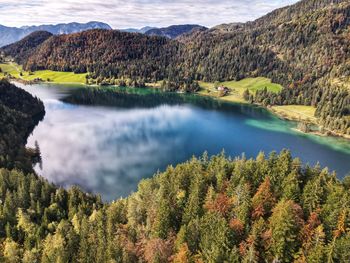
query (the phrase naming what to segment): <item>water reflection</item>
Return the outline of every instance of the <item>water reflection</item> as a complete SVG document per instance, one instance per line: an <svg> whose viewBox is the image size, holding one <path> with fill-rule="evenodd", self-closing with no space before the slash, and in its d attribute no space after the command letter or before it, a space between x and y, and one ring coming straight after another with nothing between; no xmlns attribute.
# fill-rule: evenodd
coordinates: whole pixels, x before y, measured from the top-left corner
<svg viewBox="0 0 350 263"><path fill-rule="evenodd" d="M104 198L111 199L121 195L126 195L135 189L135 182L154 173L154 167L163 167L173 155L172 151L184 143L185 137L176 132L182 125L189 125L191 112L187 108L163 106L151 110L115 111L101 108L67 107L62 103L60 107L48 103L48 113L44 122L39 125L34 134L30 139L29 144L38 139L42 151L43 165L42 174L51 181L64 185L78 184L91 191L103 194ZM74 122L67 121L67 116L74 118ZM171 121L178 117L178 121Z"/></svg>
<svg viewBox="0 0 350 263"><path fill-rule="evenodd" d="M279 120L260 108L238 105L229 105L216 102L179 96L161 99L160 95L148 94L141 96L120 96L116 99L109 94L99 102L100 106L74 105L61 100L78 100L79 96L71 97L79 91L81 96L86 94L75 87L65 88L58 86L37 85L24 87L29 91L43 99L47 112L44 121L40 123L27 143L32 146L38 140L41 149L43 162L42 170L36 166L36 170L50 181L63 186L77 184L86 190L96 193L101 193L105 200L111 200L126 195L135 190L139 181L143 178L152 176L156 171L165 169L167 165L179 163L195 155L199 155L206 151L213 155L224 149L229 155L240 155L243 151L248 156L254 156L261 150L268 152L285 148L291 149L293 154L312 164L320 161L321 165L336 169L341 176L350 171L350 160L349 144L344 143L340 150L332 149L330 145L340 142L336 140L325 144L322 138L316 140L299 134L290 129L294 124ZM106 101L110 101L115 107L106 107Z"/></svg>

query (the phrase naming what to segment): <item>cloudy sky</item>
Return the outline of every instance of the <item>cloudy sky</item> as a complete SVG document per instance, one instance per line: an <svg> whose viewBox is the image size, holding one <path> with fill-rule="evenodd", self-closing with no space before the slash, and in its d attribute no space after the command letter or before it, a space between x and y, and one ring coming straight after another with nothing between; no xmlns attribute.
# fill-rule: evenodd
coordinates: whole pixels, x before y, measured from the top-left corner
<svg viewBox="0 0 350 263"><path fill-rule="evenodd" d="M109 24L114 28L142 27L147 25L152 26L164 26L175 24L195 23L207 26L212 26L223 23L238 22L243 22L257 18L277 8L298 2L295 0L123 0L20 0L0 0L0 24L8 26L16 26L46 24L50 24L72 22L87 22L92 20L105 22Z"/></svg>

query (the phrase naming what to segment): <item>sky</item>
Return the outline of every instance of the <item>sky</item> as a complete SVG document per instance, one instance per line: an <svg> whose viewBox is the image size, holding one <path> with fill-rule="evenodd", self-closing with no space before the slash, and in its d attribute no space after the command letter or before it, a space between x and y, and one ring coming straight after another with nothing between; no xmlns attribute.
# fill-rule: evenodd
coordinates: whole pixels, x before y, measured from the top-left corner
<svg viewBox="0 0 350 263"><path fill-rule="evenodd" d="M73 22L80 22L99 21L107 23L115 29L128 28L139 28L145 26L154 26L159 27L177 24L199 24L210 27L223 23L242 22L253 20L277 8L285 6L297 2L297 0L125 0L33 0L0 0L0 24L7 26L17 26L64 23Z"/></svg>

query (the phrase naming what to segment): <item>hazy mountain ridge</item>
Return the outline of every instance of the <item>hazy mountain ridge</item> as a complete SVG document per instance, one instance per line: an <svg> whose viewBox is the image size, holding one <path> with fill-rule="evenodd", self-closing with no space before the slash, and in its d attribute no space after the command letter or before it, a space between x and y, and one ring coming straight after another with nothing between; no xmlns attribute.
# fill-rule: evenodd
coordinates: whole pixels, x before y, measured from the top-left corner
<svg viewBox="0 0 350 263"><path fill-rule="evenodd" d="M160 36L165 37L170 39L174 39L183 35L188 34L189 34L195 30L205 30L209 28L199 25L183 24L185 25L173 25L166 27L161 28L155 27L146 26L139 29L135 28L120 29L120 31L124 32L145 34L151 36Z"/></svg>
<svg viewBox="0 0 350 263"><path fill-rule="evenodd" d="M86 23L75 23L77 22L69 23L63 23L55 25L50 25L28 26L24 26L19 28L13 27L8 27L0 25L0 47L16 42L22 39L32 33L36 31L47 31L51 33L56 35L61 34L67 34L79 32L91 29L112 29L108 24L100 22L93 21Z"/></svg>
<svg viewBox="0 0 350 263"><path fill-rule="evenodd" d="M136 33L141 33L143 34L152 29L156 29L156 27L146 26L139 29L135 28L131 28L121 29L119 30L123 32Z"/></svg>
<svg viewBox="0 0 350 263"><path fill-rule="evenodd" d="M172 39L176 38L180 36L191 32L195 30L200 30L207 29L207 28L200 25L191 25L187 24L189 25L173 25L168 27L151 29L145 32L146 36L147 35L153 36L154 35L166 37Z"/></svg>

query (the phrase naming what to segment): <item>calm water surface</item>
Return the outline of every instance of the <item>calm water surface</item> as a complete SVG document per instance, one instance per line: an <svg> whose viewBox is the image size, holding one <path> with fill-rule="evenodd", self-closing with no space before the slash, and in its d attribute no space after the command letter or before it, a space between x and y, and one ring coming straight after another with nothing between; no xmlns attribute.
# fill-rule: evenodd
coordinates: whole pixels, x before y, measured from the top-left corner
<svg viewBox="0 0 350 263"><path fill-rule="evenodd" d="M269 152L274 150L279 151L285 148L290 149L294 155L313 165L318 162L323 166L328 166L330 170L336 170L340 179L350 172L350 142L342 139L320 137L312 135L305 135L294 131L295 123L281 120L273 116L264 109L247 105L233 105L203 102L203 98L192 99L190 103L170 103L160 98L158 103L145 106L145 98L141 96L133 101L127 100L109 107L103 106L85 106L66 103L61 100L77 92L78 87L41 84L22 87L43 100L46 108L46 115L43 121L38 125L29 139L28 145L32 147L37 140L41 149L43 164L35 167L36 171L50 181L65 187L78 184L85 190L101 194L104 200L111 200L122 196L126 196L137 189L137 185L140 180L151 176L158 170L162 171L170 164L174 165L188 159L193 155L200 156L205 150L211 155L224 150L228 155L235 156L244 152L247 157L255 157L260 151ZM180 96L175 94L169 96Z"/></svg>

